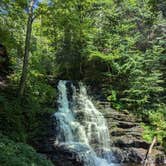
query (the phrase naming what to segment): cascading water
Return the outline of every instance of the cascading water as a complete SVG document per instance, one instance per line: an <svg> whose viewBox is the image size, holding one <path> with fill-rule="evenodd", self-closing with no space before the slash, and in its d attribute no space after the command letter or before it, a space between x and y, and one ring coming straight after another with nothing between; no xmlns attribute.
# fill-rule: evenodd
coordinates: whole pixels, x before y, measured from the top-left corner
<svg viewBox="0 0 166 166"><path fill-rule="evenodd" d="M108 166L112 165L111 162L110 144L110 140L108 128L105 120L101 113L96 109L92 102L89 98L85 87L81 82L78 88L75 87L72 82L68 81L64 81L60 80L58 84L58 88L59 94L58 103L59 105L58 110L55 114L57 124L56 129L56 139L57 137L56 143L66 147L75 151L78 155L79 160L83 160L85 166Z"/></svg>

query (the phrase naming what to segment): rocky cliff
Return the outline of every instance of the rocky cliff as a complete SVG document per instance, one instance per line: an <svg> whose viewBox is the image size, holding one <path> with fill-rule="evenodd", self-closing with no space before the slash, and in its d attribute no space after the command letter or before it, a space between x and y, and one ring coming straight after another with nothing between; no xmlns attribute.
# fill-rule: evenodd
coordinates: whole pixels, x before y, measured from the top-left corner
<svg viewBox="0 0 166 166"><path fill-rule="evenodd" d="M105 102L97 102L95 105L104 115L107 121L109 128L111 140L111 149L114 156L114 163L119 164L122 166L140 166L143 162L150 144L143 140L142 136L143 132L143 128L140 125L140 121L132 115L127 112L119 112L115 110L111 109L109 103ZM41 138L36 139L33 145L37 150L37 151L53 161L56 166L83 166L82 162L78 160L77 155L64 146L60 147L56 145L55 135L54 131L55 131L56 122L54 118L49 114L44 114L43 116L44 126L42 126L43 133L46 133ZM166 161L166 158L161 148L156 145L153 150L151 155L150 155L148 160L149 166L159 165L164 166Z"/></svg>
<svg viewBox="0 0 166 166"><path fill-rule="evenodd" d="M118 163L130 163L135 165L138 164L142 164L145 158L148 149L150 145L149 143L142 139L143 131L143 129L140 124L140 120L135 117L127 111L123 111L121 112L111 109L110 103L106 102L98 102L97 101L96 106L104 115L107 120L108 125L110 133L111 141L111 147L114 157L115 155L116 160L113 162ZM162 165L166 164L166 158L164 154L163 149L159 146L155 145L154 149L153 150L148 159L149 166L150 165Z"/></svg>

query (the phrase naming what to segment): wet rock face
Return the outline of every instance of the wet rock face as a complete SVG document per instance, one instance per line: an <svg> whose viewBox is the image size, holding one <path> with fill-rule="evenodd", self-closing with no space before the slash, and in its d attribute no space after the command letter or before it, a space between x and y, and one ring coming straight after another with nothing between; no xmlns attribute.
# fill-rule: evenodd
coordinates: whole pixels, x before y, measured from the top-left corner
<svg viewBox="0 0 166 166"><path fill-rule="evenodd" d="M51 156L51 159L56 166L82 166L84 165L82 161L80 159L78 155L77 155L78 153L71 150L67 147L63 146L54 146L54 155Z"/></svg>
<svg viewBox="0 0 166 166"><path fill-rule="evenodd" d="M112 109L110 107L109 103L105 102L101 102L96 103L97 108L102 112L107 120L108 125L110 133L111 141L111 146L112 152L117 160L113 161L116 163L125 163L131 165L128 163L135 163L135 166L143 163L144 160L148 149L150 145L149 143L143 140L142 136L143 130L140 125L140 121L139 119L135 119L133 115L132 115L127 112L119 112ZM151 154L148 159L148 164L150 165L154 164L158 165L159 164L163 166L166 162L166 157L163 151L159 150L160 148L156 146L155 146Z"/></svg>

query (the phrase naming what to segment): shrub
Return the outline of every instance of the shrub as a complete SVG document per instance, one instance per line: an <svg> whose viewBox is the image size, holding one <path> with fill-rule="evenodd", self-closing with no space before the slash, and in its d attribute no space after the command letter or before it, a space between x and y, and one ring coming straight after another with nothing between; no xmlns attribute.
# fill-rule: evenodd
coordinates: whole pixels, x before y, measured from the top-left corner
<svg viewBox="0 0 166 166"><path fill-rule="evenodd" d="M26 144L21 143L17 143L7 138L6 136L0 135L0 165L3 166L53 166L53 164L48 160L47 160L39 154L30 146Z"/></svg>

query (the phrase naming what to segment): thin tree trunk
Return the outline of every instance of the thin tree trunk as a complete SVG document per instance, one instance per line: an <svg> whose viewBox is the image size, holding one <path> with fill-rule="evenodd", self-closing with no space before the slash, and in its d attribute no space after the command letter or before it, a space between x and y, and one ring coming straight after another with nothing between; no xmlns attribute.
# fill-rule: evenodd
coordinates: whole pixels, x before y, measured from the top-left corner
<svg viewBox="0 0 166 166"><path fill-rule="evenodd" d="M23 65L22 72L20 80L19 89L19 96L23 96L25 89L26 82L28 69L29 55L30 46L31 34L32 30L33 16L33 8L34 0L31 0L29 7L28 19L27 24L26 38L25 43L25 49L24 56Z"/></svg>
<svg viewBox="0 0 166 166"><path fill-rule="evenodd" d="M153 140L146 154L144 161L143 166L147 166L148 160L148 158L151 153L154 146L157 141L157 137L155 135L153 139Z"/></svg>

